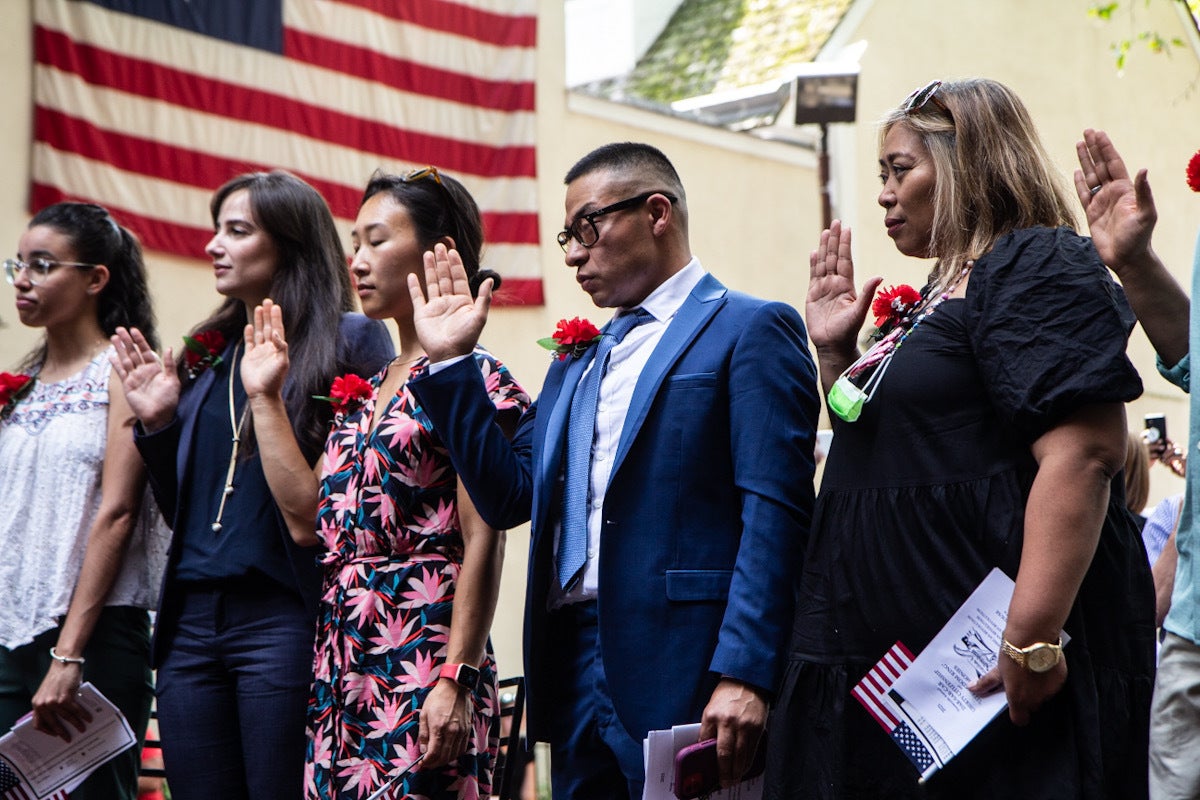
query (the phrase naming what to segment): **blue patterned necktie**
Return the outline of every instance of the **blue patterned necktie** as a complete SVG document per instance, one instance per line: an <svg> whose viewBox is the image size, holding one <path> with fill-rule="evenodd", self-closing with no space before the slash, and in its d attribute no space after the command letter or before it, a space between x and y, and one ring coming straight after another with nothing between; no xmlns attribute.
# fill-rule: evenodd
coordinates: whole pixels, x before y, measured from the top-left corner
<svg viewBox="0 0 1200 800"><path fill-rule="evenodd" d="M641 308L613 318L597 346L592 367L577 387L573 397L569 416L561 524L557 562L558 580L565 591L578 576L586 561L588 546L587 521L591 455L600 383L607 368L610 351L635 327L651 319L650 314Z"/></svg>

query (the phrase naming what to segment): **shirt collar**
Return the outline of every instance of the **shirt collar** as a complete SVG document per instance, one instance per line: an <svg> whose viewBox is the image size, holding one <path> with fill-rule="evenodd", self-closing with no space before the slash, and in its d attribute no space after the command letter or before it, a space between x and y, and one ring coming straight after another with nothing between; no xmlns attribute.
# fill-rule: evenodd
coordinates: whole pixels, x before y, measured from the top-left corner
<svg viewBox="0 0 1200 800"><path fill-rule="evenodd" d="M638 306L646 311L658 322L667 322L677 313L688 296L704 276L705 272L698 259L693 257L684 268L667 279L646 297Z"/></svg>

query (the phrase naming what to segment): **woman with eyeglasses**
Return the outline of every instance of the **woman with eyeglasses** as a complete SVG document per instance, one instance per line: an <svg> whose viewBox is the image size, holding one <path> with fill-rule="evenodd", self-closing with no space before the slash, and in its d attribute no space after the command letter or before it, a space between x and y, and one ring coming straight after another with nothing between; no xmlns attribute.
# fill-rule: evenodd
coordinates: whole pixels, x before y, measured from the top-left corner
<svg viewBox="0 0 1200 800"><path fill-rule="evenodd" d="M1072 201L1019 98L999 82L977 79L929 84L886 116L879 136L880 202L886 232L903 255L935 261L921 291L896 286L875 298L879 277L855 288L849 228L834 222L812 253L807 318L835 431L820 489L798 597L790 660L771 719L768 798L1146 798L1148 722L1154 661L1154 590L1138 531L1125 505L1122 474L1126 445L1124 404L1141 394L1141 381L1124 352L1134 315L1088 239L1076 233ZM943 675L971 681L954 702L1003 690L1008 706L941 769L915 745L911 762L897 742L920 742L900 721L851 693L896 644L918 655L994 567L1015 580L1015 590L995 623L971 629L965 644L991 668L949 656ZM856 342L869 310L877 328L864 354ZM870 698L870 680L858 694Z"/></svg>
<svg viewBox="0 0 1200 800"><path fill-rule="evenodd" d="M141 248L135 237L98 205L65 201L38 211L20 237L17 257L3 262L5 276L16 292L16 311L23 325L44 329L44 338L0 387L0 473L6 477L5 499L0 504L0 587L0 733L32 709L35 728L70 741L93 719L78 697L81 682L90 682L121 710L139 737L146 730L152 697L149 611L155 604L166 552L167 530L146 488L145 472L132 440L133 415L119 382L111 379L109 336L120 326L139 326L152 343L156 334ZM139 748L134 748L105 763L70 795L74 798L136 798Z"/></svg>
<svg viewBox="0 0 1200 800"><path fill-rule="evenodd" d="M206 247L224 303L193 329L177 362L168 347L162 360L137 328L118 329L114 362L138 421L135 441L148 467L151 484L174 533L154 641L159 723L168 783L173 799L240 798L294 800L303 793L305 709L312 677L311 634L319 603L320 575L317 548L295 544L289 532L296 511L268 479L272 439L284 440L309 465L317 461L333 416L329 404L312 398L326 393L335 375L371 375L395 353L384 326L355 313L343 248L328 206L316 190L291 174L278 171L239 175L218 189L209 204L215 233ZM280 389L291 423L278 429L258 417L243 331L269 296L289 311L295 369Z"/></svg>
<svg viewBox="0 0 1200 800"><path fill-rule="evenodd" d="M401 176L376 173L368 183L352 234L354 253L351 268L365 315L396 322L400 353L368 382L342 382L329 392L337 411L321 463L314 473L282 437L271 435L274 481L288 487L300 514L291 530L298 543L322 545L324 578L314 654L314 682L308 710L307 798L365 797L394 781L391 797L472 798L489 796L498 746L499 706L496 670L488 635L496 606L504 547L503 533L487 527L476 513L436 433L405 385L409 376L429 363L415 335L408 274L423 276L423 260L435 248L458 250L475 288L500 276L479 266L484 234L477 204L460 182L430 167ZM296 358L289 328L286 340L280 302L256 310L253 337L247 340L247 383L260 425L283 431L288 419L278 391ZM514 423L530 400L501 363L480 348L473 355L501 419Z"/></svg>

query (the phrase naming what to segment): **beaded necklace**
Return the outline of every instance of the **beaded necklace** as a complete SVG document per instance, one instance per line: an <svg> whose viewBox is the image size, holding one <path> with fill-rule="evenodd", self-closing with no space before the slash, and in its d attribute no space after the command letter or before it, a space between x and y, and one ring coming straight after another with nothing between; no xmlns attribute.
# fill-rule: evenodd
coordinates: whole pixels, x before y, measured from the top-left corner
<svg viewBox="0 0 1200 800"><path fill-rule="evenodd" d="M831 388L827 400L830 411L846 422L853 422L858 418L865 403L871 400L895 354L907 339L943 302L949 298L973 266L974 261L968 261L956 277L940 293L931 293L908 315L901 319L888 334L876 342L858 359L845 370ZM868 375L861 386L856 383L864 374Z"/></svg>

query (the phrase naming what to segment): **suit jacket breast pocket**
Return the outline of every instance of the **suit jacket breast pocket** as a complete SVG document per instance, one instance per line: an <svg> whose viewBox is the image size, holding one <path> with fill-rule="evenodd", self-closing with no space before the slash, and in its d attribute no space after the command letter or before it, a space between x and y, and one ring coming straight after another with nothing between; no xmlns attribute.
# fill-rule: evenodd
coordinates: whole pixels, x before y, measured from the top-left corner
<svg viewBox="0 0 1200 800"><path fill-rule="evenodd" d="M683 602L723 602L727 600L733 572L729 570L666 570L666 591L669 600Z"/></svg>
<svg viewBox="0 0 1200 800"><path fill-rule="evenodd" d="M677 374L667 378L666 387L668 391L673 391L687 389L711 389L715 387L717 382L717 374L711 372L701 373Z"/></svg>

